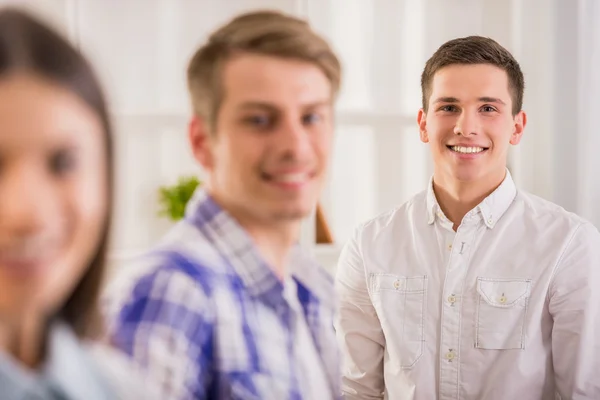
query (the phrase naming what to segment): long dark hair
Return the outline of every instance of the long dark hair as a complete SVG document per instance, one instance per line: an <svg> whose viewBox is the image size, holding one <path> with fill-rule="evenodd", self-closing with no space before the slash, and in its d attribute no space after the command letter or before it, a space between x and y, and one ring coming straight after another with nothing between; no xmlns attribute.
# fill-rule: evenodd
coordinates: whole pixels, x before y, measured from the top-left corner
<svg viewBox="0 0 600 400"><path fill-rule="evenodd" d="M112 131L104 95L100 84L89 62L67 39L40 20L24 11L14 8L5 8L0 10L0 78L18 72L30 73L49 80L69 90L95 111L102 123L105 136L104 140L105 146L104 150L107 162L108 214L101 240L97 247L97 251L84 275L59 311L58 316L73 328L79 337L90 337L99 334L101 320L97 305L98 298L102 283L110 225L110 216L112 208L113 181L112 160Z"/></svg>

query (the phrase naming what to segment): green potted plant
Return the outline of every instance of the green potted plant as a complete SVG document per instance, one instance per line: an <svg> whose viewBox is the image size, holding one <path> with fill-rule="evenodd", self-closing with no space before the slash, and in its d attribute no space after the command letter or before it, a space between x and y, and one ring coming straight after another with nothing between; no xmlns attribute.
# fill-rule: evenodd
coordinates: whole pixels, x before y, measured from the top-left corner
<svg viewBox="0 0 600 400"><path fill-rule="evenodd" d="M201 185L201 181L195 176L184 176L179 178L178 182L174 185L159 187L159 202L161 206L159 213L160 216L165 217L173 221L179 221L184 217L186 204L192 196L197 187Z"/></svg>

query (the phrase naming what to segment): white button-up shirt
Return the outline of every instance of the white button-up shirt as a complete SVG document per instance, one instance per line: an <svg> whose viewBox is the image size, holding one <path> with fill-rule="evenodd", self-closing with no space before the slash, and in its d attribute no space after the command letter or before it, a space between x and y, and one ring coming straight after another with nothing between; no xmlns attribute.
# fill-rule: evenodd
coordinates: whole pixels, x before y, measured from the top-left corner
<svg viewBox="0 0 600 400"><path fill-rule="evenodd" d="M432 187L401 206L362 225L345 247L339 261L336 286L340 296L341 307L336 326L339 341L345 354L343 393L349 399L431 400L468 399L554 399L556 394L565 399L600 399L600 233L591 224L551 203L516 189L508 171L505 180L491 195L466 215L455 233L438 205Z"/></svg>

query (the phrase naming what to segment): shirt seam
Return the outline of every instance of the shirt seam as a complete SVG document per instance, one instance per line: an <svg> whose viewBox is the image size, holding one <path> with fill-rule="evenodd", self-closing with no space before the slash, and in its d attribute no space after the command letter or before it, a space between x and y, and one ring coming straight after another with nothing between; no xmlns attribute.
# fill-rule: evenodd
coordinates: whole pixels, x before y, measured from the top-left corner
<svg viewBox="0 0 600 400"><path fill-rule="evenodd" d="M553 269L549 282L549 289L546 295L548 302L550 301L550 295L552 286L554 285L555 279L561 264L567 252L570 248L577 233L584 224L581 222L573 231L568 241L560 255Z"/></svg>

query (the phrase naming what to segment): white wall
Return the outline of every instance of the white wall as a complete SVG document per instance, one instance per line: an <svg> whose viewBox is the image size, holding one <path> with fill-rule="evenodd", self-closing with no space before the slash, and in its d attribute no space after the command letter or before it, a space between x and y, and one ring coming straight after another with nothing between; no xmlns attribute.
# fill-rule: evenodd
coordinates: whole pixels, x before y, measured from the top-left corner
<svg viewBox="0 0 600 400"><path fill-rule="evenodd" d="M595 106L599 100L600 82L595 71L600 70L600 4L593 0L265 0L0 0L4 3L23 3L50 19L90 56L107 88L116 127L118 195L116 207L112 259L117 263L152 244L170 225L156 216L158 186L175 182L180 174L202 173L192 159L184 138L189 109L185 85L185 66L191 54L211 30L239 11L257 8L275 8L307 17L332 43L341 56L346 73L338 109L338 128L331 172L322 202L337 242L334 246L312 246L312 220L307 221L303 235L306 244L332 270L341 245L356 224L400 203L424 188L432 169L427 147L419 142L415 119L420 103L420 73L427 58L445 41L458 36L477 34L493 37L513 52L524 70L526 82L525 107L530 119L521 145L512 152L510 162L517 183L523 188L554 201L593 220L600 226L600 186L596 178L594 153L600 141L595 131Z"/></svg>

